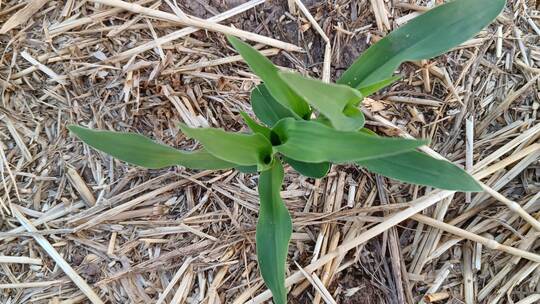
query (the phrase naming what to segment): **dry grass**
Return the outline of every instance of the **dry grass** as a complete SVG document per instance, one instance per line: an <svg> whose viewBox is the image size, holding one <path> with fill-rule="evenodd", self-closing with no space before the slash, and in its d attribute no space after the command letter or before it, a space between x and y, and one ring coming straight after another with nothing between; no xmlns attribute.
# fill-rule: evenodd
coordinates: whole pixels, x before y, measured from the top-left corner
<svg viewBox="0 0 540 304"><path fill-rule="evenodd" d="M248 98L250 89L259 81L226 43L222 32L234 33L263 44L257 46L278 64L326 80L334 79L367 45L426 9L431 1L406 2L376 0L328 1L230 1L204 0L184 1L134 0L145 9L118 1L0 0L0 303L263 303L269 298L257 270L254 235L258 206L255 176L231 171L197 172L178 168L146 170L125 164L87 147L67 133L66 124L75 123L96 128L139 132L167 144L188 149L196 148L175 127L178 122L237 130L244 129L238 111L251 112ZM404 184L348 166L335 166L327 178L317 180L305 179L288 167L283 195L293 216L294 230L288 262L291 303L534 303L540 300L539 236L540 202L540 128L538 111L540 98L540 14L538 1L510 1L502 17L478 36L436 60L409 63L400 68L404 80L364 102L370 128L387 135L432 139L428 154L446 158L466 168L485 184L486 193L469 195ZM234 27L218 26L205 19ZM299 46L306 52L293 52Z"/></svg>

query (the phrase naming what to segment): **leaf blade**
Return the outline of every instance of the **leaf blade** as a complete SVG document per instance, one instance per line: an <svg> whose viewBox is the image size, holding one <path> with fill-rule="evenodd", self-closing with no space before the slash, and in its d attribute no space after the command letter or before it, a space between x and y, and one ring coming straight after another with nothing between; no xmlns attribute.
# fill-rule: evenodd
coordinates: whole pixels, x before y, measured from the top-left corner
<svg viewBox="0 0 540 304"><path fill-rule="evenodd" d="M363 114L356 106L360 103L363 97L359 91L344 85L326 83L316 79L307 78L295 73L289 73L279 72L280 77L299 95L322 114L330 120L333 127L338 130L347 131L359 130L363 125L365 121Z"/></svg>
<svg viewBox="0 0 540 304"><path fill-rule="evenodd" d="M237 165L215 157L206 151L201 150L194 152L181 151L165 145L159 144L146 137L139 134L131 133L94 130L74 125L72 125L67 128L84 142L90 146L96 149L128 163L148 168L156 169L176 165L180 165L194 169L229 169Z"/></svg>
<svg viewBox="0 0 540 304"><path fill-rule="evenodd" d="M363 96L369 96L374 93L388 86L398 80L401 79L401 76L391 76L393 77L386 78L382 80L372 84L361 87L359 89Z"/></svg>
<svg viewBox="0 0 540 304"><path fill-rule="evenodd" d="M259 124L254 120L246 113L242 111L240 113L242 117L248 126L254 133L258 133L270 140L271 138L271 129L268 128Z"/></svg>
<svg viewBox="0 0 540 304"><path fill-rule="evenodd" d="M271 127L281 119L287 117L291 117L295 118L296 116L288 109L275 100L270 93L264 83L260 84L252 90L250 99L251 99L252 108L256 116L264 123L268 126Z"/></svg>
<svg viewBox="0 0 540 304"><path fill-rule="evenodd" d="M245 60L253 72L262 79L272 96L282 105L293 112L300 118L309 118L311 111L306 102L292 90L289 87L278 75L279 69L267 58L261 54L255 49L248 44L233 36L227 36L228 39L231 44Z"/></svg>
<svg viewBox="0 0 540 304"><path fill-rule="evenodd" d="M481 186L466 172L452 163L445 160L440 160L418 151L409 151L390 157L386 157L377 159L355 162L359 165L366 168L370 171L377 173L390 178L405 182L439 188L447 190L473 192L477 192L482 191ZM359 131L372 136L379 136L370 129L364 128Z"/></svg>
<svg viewBox="0 0 540 304"><path fill-rule="evenodd" d="M299 121L287 118L280 121L272 130L280 137L281 145L274 146L275 150L290 158L301 161L311 163L331 162L338 163L343 163L394 155L412 150L426 143L425 141L390 138L379 138L358 132L339 131L326 126L318 122L310 121Z"/></svg>
<svg viewBox="0 0 540 304"><path fill-rule="evenodd" d="M284 160L293 168L298 172L303 175L308 177L317 179L322 178L327 175L330 169L331 165L329 162L315 163L308 163L300 161L295 160L291 158L283 156Z"/></svg>
<svg viewBox="0 0 540 304"><path fill-rule="evenodd" d="M272 147L269 141L261 134L244 134L227 132L221 129L213 128L191 128L184 124L180 124L181 131L186 135L199 141L204 146L205 150L212 154L216 157L242 166L248 166L257 165L260 170L266 169L271 162L272 158Z"/></svg>
<svg viewBox="0 0 540 304"><path fill-rule="evenodd" d="M273 299L276 304L286 304L287 298L287 292L285 286L285 278L286 262L288 251L288 244L292 234L292 221L289 213L280 195L284 174L283 168L280 162L276 159L270 169L262 172L259 179L259 185L258 189L260 201L259 218L256 230L256 243L258 263L261 274L268 288L272 291Z"/></svg>
<svg viewBox="0 0 540 304"><path fill-rule="evenodd" d="M297 171L303 175L308 177L315 178L321 178L325 176L328 172L331 164L327 162L321 163L307 163L295 160L290 158L284 157L284 161L290 165ZM240 113L248 126L253 132L261 134L264 136L272 143L276 135L271 129L261 125L254 121L249 115L244 112Z"/></svg>
<svg viewBox="0 0 540 304"><path fill-rule="evenodd" d="M391 76L398 66L405 61L428 59L439 55L471 38L478 32L485 27L500 13L504 6L506 0L456 0L432 9L409 22L405 25L394 31L373 45L356 60L345 72L337 82L357 88L375 83Z"/></svg>
<svg viewBox="0 0 540 304"><path fill-rule="evenodd" d="M445 160L439 160L417 151L411 151L389 157L361 161L355 162L359 165L366 168L370 171L401 181L416 184L434 187L447 190L471 192L479 192L483 190L474 179L465 171L453 164Z"/></svg>

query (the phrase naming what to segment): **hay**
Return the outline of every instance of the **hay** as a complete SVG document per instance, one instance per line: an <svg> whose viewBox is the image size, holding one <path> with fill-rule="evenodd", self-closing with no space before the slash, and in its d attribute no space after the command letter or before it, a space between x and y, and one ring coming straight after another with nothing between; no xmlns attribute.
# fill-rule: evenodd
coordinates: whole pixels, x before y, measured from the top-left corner
<svg viewBox="0 0 540 304"><path fill-rule="evenodd" d="M142 133L164 143L186 149L196 149L196 143L185 138L176 127L177 123L245 130L239 111L251 112L248 93L259 81L228 45L223 33L235 34L259 43L255 46L279 65L327 80L335 79L365 47L427 9L432 1L247 1L137 1L101 0L83 1L3 0L0 9L0 303L264 303L269 297L257 269L254 237L258 206L256 187L257 176L231 171L191 171L179 167L160 170L148 170L128 165L85 146L67 133L66 124L75 123L95 128ZM540 143L539 107L540 103L540 16L538 1L510 1L497 21L474 38L435 60L408 63L399 68L404 80L364 101L368 127L387 135L431 139L424 152L453 161L481 180L487 192L469 195L400 183L348 166L334 166L328 177L320 180L306 179L287 167L286 182L282 194L293 217L294 230L288 260L290 303L501 303L505 301L534 304L540 293L538 234L540 227Z"/></svg>

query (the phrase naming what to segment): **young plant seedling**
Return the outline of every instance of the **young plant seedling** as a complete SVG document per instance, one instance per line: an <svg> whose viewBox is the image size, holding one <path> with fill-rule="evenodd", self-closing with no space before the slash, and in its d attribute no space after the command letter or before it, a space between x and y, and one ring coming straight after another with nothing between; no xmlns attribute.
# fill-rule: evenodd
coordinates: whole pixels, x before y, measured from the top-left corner
<svg viewBox="0 0 540 304"><path fill-rule="evenodd" d="M399 78L392 74L405 61L428 59L441 54L469 39L486 26L500 13L505 4L505 0L456 0L435 8L410 21L375 44L359 57L335 84L325 83L293 73L282 72L254 48L234 37L228 37L229 41L263 82L251 91L251 104L260 124L245 113L241 113L252 134L234 133L214 128L191 128L184 124L179 127L185 135L199 141L203 148L193 152L181 151L155 142L139 134L92 130L74 125L67 127L85 143L118 159L147 168L160 168L177 165L193 169L225 169L236 168L245 172L260 172L258 190L260 202L259 215L256 231L256 245L260 272L276 303L283 304L288 300L285 283L288 246L292 231L291 217L280 195L284 174L283 164L286 163L303 175L315 178L325 177L331 164L356 164L373 172L401 181L455 191L481 191L480 186L469 174L448 161L436 159L416 150L427 141L380 137L364 127L364 116L358 107L364 97L390 84Z"/></svg>

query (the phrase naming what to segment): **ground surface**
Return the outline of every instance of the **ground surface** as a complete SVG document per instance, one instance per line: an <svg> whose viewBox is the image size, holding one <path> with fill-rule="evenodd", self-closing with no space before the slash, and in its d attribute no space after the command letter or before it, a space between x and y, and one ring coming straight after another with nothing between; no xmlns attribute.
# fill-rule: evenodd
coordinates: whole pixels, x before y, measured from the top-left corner
<svg viewBox="0 0 540 304"><path fill-rule="evenodd" d="M208 125L233 130L245 130L238 111L250 112L249 91L259 81L228 45L223 34L200 31L171 41L155 43L157 38L182 29L180 25L86 1L0 1L0 27L14 26L0 36L0 286L0 303L88 303L80 288L87 283L107 303L154 303L166 291L165 303L244 303L264 291L256 263L254 236L257 213L256 176L233 172L199 172L175 168L147 170L119 162L82 144L68 133L66 126L73 123L96 128L137 132L178 148L193 149L197 143L186 139L176 128L178 121L197 126ZM539 103L540 21L538 1L509 1L503 16L479 35L448 54L426 62L408 63L399 69L403 81L364 101L365 109L372 113L367 126L384 135L401 134L388 121L415 137L431 139L431 148L462 167L468 158L479 168L493 171L482 181L505 197L518 203L538 219L540 180L538 107ZM409 219L363 244L311 275L323 285L304 281L291 287L290 303L323 303L321 292L337 303L416 303L425 296L449 303L463 303L470 290L477 303L535 303L540 292L538 264L460 238ZM303 178L288 167L283 195L295 222L288 263L289 275L356 237L421 197L432 198L433 190L381 178L351 166L335 166L329 176L319 181ZM306 7L329 38L332 47L331 76L333 80L369 45L425 8L442 1L337 1L304 1ZM306 16L285 1L266 1L221 23L304 47L305 53L279 51L261 44L275 63L317 77L322 76L325 43ZM537 253L537 232L497 199L485 194L455 195L425 210L423 214L510 246ZM175 1L183 12L205 19L236 7L246 1L196 0ZM172 13L169 1L141 1L145 6ZM74 270L67 270L50 257L54 250ZM39 233L27 232L22 216L32 220ZM473 142L473 151L467 153L466 140ZM68 276L71 272L81 276L74 282ZM140 45L150 45L146 50L132 51ZM21 217L9 205L18 205Z"/></svg>

